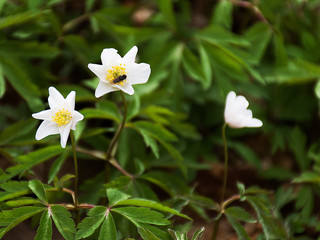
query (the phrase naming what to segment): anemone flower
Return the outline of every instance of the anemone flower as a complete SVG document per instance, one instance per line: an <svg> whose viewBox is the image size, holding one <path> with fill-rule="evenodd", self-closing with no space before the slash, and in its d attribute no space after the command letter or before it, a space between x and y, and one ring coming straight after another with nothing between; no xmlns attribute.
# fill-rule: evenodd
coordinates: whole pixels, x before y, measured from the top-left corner
<svg viewBox="0 0 320 240"><path fill-rule="evenodd" d="M261 127L263 124L261 120L254 118L253 119L252 111L248 109L249 104L245 97L241 96L236 96L235 92L231 91L232 92L229 92L227 96L224 114L225 121L229 126L233 128L254 127Z"/></svg>
<svg viewBox="0 0 320 240"><path fill-rule="evenodd" d="M50 109L35 113L31 116L36 119L43 120L38 129L35 136L36 140L40 140L49 135L60 134L60 142L62 147L65 148L70 132L70 130L76 130L76 124L83 119L83 115L78 112L74 110L75 106L75 99L76 91L71 91L65 99L60 93L60 92L53 87L49 87L49 94L48 101Z"/></svg>
<svg viewBox="0 0 320 240"><path fill-rule="evenodd" d="M134 95L134 90L132 85L137 84L142 84L147 82L151 72L150 65L145 63L135 63L135 59L138 49L135 45L129 51L123 58L118 54L116 49L111 48L107 48L102 51L101 55L101 59L102 65L96 64L88 64L88 67L100 80L95 92L95 96L98 98L110 92L121 90L126 93L130 95Z"/></svg>

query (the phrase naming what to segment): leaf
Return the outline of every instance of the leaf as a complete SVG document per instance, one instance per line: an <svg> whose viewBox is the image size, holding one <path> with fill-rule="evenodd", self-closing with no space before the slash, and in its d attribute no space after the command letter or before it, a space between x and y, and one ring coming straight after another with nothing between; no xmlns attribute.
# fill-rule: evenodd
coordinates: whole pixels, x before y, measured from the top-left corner
<svg viewBox="0 0 320 240"><path fill-rule="evenodd" d="M204 76L201 80L203 87L206 91L210 86L212 81L212 67L210 63L210 59L207 52L205 51L204 47L200 44L199 43L199 48L201 67L202 67L203 75Z"/></svg>
<svg viewBox="0 0 320 240"><path fill-rule="evenodd" d="M141 135L142 136L147 147L150 147L152 151L156 158L159 158L159 150L157 142L149 135L149 132L142 129L139 130Z"/></svg>
<svg viewBox="0 0 320 240"><path fill-rule="evenodd" d="M55 205L50 207L52 213L52 217L56 227L63 237L67 240L74 240L76 231L75 224L72 218L70 212L64 207L59 205Z"/></svg>
<svg viewBox="0 0 320 240"><path fill-rule="evenodd" d="M239 238L239 240L251 240L251 239L246 232L242 225L238 222L232 217L228 215L227 216L228 221L231 225L236 231Z"/></svg>
<svg viewBox="0 0 320 240"><path fill-rule="evenodd" d="M116 205L117 202L125 200L131 197L130 196L130 195L124 193L117 189L113 189L109 188L108 190L107 188L107 195L109 202L109 206L113 206Z"/></svg>
<svg viewBox="0 0 320 240"><path fill-rule="evenodd" d="M2 98L5 92L6 88L6 84L5 82L4 75L1 63L0 64L0 98Z"/></svg>
<svg viewBox="0 0 320 240"><path fill-rule="evenodd" d="M145 133L148 133L148 135L153 137L156 139L160 139L164 141L176 141L177 139L177 137L172 133L163 127L157 124L152 123L147 121L136 121L135 123L134 121L134 126L139 130L141 129L145 131Z"/></svg>
<svg viewBox="0 0 320 240"><path fill-rule="evenodd" d="M115 224L111 212L109 212L107 217L104 220L102 224L98 240L117 240L117 233Z"/></svg>
<svg viewBox="0 0 320 240"><path fill-rule="evenodd" d="M32 198L26 197L22 198L20 198L16 200L12 200L5 202L5 205L11 208L13 208L29 205L42 204L42 202L40 200Z"/></svg>
<svg viewBox="0 0 320 240"><path fill-rule="evenodd" d="M232 22L233 18L232 14L233 8L233 4L231 1L225 0L221 0L223 1L219 1L215 8L213 15L213 17L211 20L211 24L219 24L229 29L232 27Z"/></svg>
<svg viewBox="0 0 320 240"><path fill-rule="evenodd" d="M41 201L46 202L47 202L47 199L45 190L43 185L39 180L35 179L36 180L31 180L29 183L29 187L33 192Z"/></svg>
<svg viewBox="0 0 320 240"><path fill-rule="evenodd" d="M36 112L44 109L43 103L40 99L41 94L39 88L33 82L25 71L21 67L22 63L16 58L11 57L9 58L0 58L0 61L2 64L4 74L7 79L14 88L20 95L22 98L26 100L28 104L32 111Z"/></svg>
<svg viewBox="0 0 320 240"><path fill-rule="evenodd" d="M115 206L124 205L126 205L139 206L153 209L165 212L171 213L178 216L185 218L189 220L193 220L191 218L185 215L180 213L174 209L168 207L154 201L149 200L145 199L141 199L135 198L136 199L132 199L122 200L113 205Z"/></svg>
<svg viewBox="0 0 320 240"><path fill-rule="evenodd" d="M166 225L170 224L170 221L169 221L163 217L163 215L157 212L153 211L148 208L136 207L123 207L121 208L112 208L111 210L122 215L134 223L135 221L139 222L152 224L157 225Z"/></svg>
<svg viewBox="0 0 320 240"><path fill-rule="evenodd" d="M18 164L7 169L5 170L9 173L3 177L1 175L0 177L0 182L4 180L8 179L22 173L39 164L63 152L66 149L64 149L60 147L62 146L59 145L55 146L51 146L37 150L26 155L18 156L15 160Z"/></svg>
<svg viewBox="0 0 320 240"><path fill-rule="evenodd" d="M128 108L127 117L126 121L128 122L129 121L139 113L140 109L140 99L138 95L136 94L134 94L133 97L134 97L132 101L129 103Z"/></svg>
<svg viewBox="0 0 320 240"><path fill-rule="evenodd" d="M31 119L24 120L26 119L20 121L16 123L11 125L0 132L0 146L6 145L11 143L16 140L17 140L28 133L36 126L37 122L33 119L29 118Z"/></svg>
<svg viewBox="0 0 320 240"><path fill-rule="evenodd" d="M141 237L145 240L162 240L160 239L153 234L150 230L142 228L138 228L138 231Z"/></svg>
<svg viewBox="0 0 320 240"><path fill-rule="evenodd" d="M173 4L172 0L157 0L157 4L162 13L163 13L164 17L164 21L167 21L170 26L174 29L176 29L176 23L175 14L173 8Z"/></svg>
<svg viewBox="0 0 320 240"><path fill-rule="evenodd" d="M101 224L105 219L109 212L107 208L102 206L97 206L93 208L88 212L88 217L84 218L78 226L77 228L79 229L76 235L76 239L80 239L85 238L93 234L94 232Z"/></svg>
<svg viewBox="0 0 320 240"><path fill-rule="evenodd" d="M114 113L107 110L97 109L89 108L85 108L80 111L81 115L82 113L86 119L96 118L99 119L110 119L115 121L118 123L120 122L120 118L117 117L119 116L115 116Z"/></svg>
<svg viewBox="0 0 320 240"><path fill-rule="evenodd" d="M52 165L49 172L48 177L48 183L50 184L53 180L56 175L57 175L68 156L71 151L72 148L71 147L67 147L65 151L58 157Z"/></svg>
<svg viewBox="0 0 320 240"><path fill-rule="evenodd" d="M0 41L0 59L2 54L3 57L10 56L17 57L38 58L52 58L56 56L59 52L59 50L46 42L42 43L35 41L26 42L9 40L11 41Z"/></svg>
<svg viewBox="0 0 320 240"><path fill-rule="evenodd" d="M52 238L52 220L50 215L47 209L46 211L44 211L40 220L40 224L37 230L37 234L34 239L35 240L51 240Z"/></svg>
<svg viewBox="0 0 320 240"><path fill-rule="evenodd" d="M196 80L203 82L205 77L200 64L198 63L200 62L197 56L192 53L187 47L185 47L183 53L182 61L184 68L189 75Z"/></svg>
<svg viewBox="0 0 320 240"><path fill-rule="evenodd" d="M130 184L131 180L131 178L127 176L120 176L114 179L114 180L109 182L109 183L104 184L104 187L108 189L109 188L116 188L118 189L125 188Z"/></svg>
<svg viewBox="0 0 320 240"><path fill-rule="evenodd" d="M246 222L252 223L256 223L256 220L247 212L242 208L238 207L230 207L226 209L225 210L225 214L230 217Z"/></svg>
<svg viewBox="0 0 320 240"><path fill-rule="evenodd" d="M320 177L318 173L312 172L303 172L300 176L293 179L292 182L295 183L309 183L320 184Z"/></svg>
<svg viewBox="0 0 320 240"><path fill-rule="evenodd" d="M28 182L24 181L25 182L12 181L11 181L4 183L0 184L0 188L1 188L6 192L0 192L0 202L10 199L29 194L31 192L28 186Z"/></svg>
<svg viewBox="0 0 320 240"><path fill-rule="evenodd" d="M27 207L14 208L16 209L9 210L5 210L1 212L0 213L0 224L3 228L0 229L0 238L2 238L5 233L6 233L13 228L23 221L39 213L45 209L42 207L25 206Z"/></svg>
<svg viewBox="0 0 320 240"><path fill-rule="evenodd" d="M45 13L47 13L47 11L41 11L43 12L37 11L26 11L18 14L12 15L6 17L2 17L2 18L0 21L0 29L23 23L34 19L44 14Z"/></svg>

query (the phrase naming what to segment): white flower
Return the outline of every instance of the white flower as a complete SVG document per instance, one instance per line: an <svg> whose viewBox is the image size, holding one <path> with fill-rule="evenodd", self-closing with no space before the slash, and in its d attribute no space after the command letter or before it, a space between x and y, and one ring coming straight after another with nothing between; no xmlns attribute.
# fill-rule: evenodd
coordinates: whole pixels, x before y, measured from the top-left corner
<svg viewBox="0 0 320 240"><path fill-rule="evenodd" d="M245 97L241 96L236 96L235 92L231 91L227 96L224 114L225 121L229 126L233 128L254 127L261 127L263 124L261 120L254 118L253 119L252 111L246 108L250 105L249 104Z"/></svg>
<svg viewBox="0 0 320 240"><path fill-rule="evenodd" d="M60 93L60 92L53 87L49 87L49 94L48 101L50 109L42 111L38 113L32 114L32 117L36 119L44 120L40 125L37 131L35 136L36 140L40 140L49 135L60 134L61 146L65 148L70 131L70 129L75 130L77 122L81 121L83 119L83 115L78 112L74 110L75 106L75 91L71 91L65 99Z"/></svg>
<svg viewBox="0 0 320 240"><path fill-rule="evenodd" d="M123 58L118 54L116 49L111 48L107 48L102 51L101 56L102 65L88 63L88 67L100 80L95 92L95 96L98 98L107 93L119 90L121 90L131 95L135 93L132 85L137 84L142 84L147 82L151 72L150 65L145 63L141 63L139 64L135 63L135 59L138 49L135 45L129 51Z"/></svg>

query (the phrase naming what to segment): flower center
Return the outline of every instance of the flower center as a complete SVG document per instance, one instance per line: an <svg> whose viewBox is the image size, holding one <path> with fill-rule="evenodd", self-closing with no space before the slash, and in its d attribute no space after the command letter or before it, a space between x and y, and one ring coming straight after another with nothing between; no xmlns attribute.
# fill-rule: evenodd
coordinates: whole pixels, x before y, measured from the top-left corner
<svg viewBox="0 0 320 240"><path fill-rule="evenodd" d="M71 121L72 117L70 112L67 110L66 110L63 108L56 112L54 116L52 116L52 121L56 122L58 126L66 125L67 124Z"/></svg>
<svg viewBox="0 0 320 240"><path fill-rule="evenodd" d="M114 84L123 85L123 82L125 82L127 77L126 75L126 71L125 64L121 64L118 66L112 66L112 68L108 70L108 72L106 78L109 82L110 80L111 84Z"/></svg>

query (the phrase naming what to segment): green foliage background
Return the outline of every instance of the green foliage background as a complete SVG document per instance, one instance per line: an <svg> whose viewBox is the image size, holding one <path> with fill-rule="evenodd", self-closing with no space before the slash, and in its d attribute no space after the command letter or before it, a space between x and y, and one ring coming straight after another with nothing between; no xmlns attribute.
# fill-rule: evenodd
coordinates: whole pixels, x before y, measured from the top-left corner
<svg viewBox="0 0 320 240"><path fill-rule="evenodd" d="M247 190L239 183L240 195L256 210L258 220L264 227L259 239L315 239L320 230L318 215L320 159L319 139L320 55L318 48L320 40L320 0L205 1L169 0L127 1L104 0L74 1L52 0L48 1L34 0L0 1L0 151L1 155L0 184L1 211L23 206L11 213L15 216L26 216L15 220L17 224L26 219L43 211L39 226L44 229L53 223L47 216L48 209L37 205L48 197L52 199L65 198L47 189L60 189L71 184L72 176L65 175L72 148L61 149L56 135L39 141L33 139L38 123L30 115L47 108L48 86L54 86L65 96L72 90L76 91L76 109L86 117L77 127L75 137L79 147L80 172L84 175L80 178L81 201L96 204L107 197L106 189L119 189L135 199L144 198L180 211L187 205L205 219L212 220L211 212L216 208L215 200L198 195L192 184L196 181L199 171L209 170L211 164L221 160L221 129L226 94L232 90L247 97L254 114L265 123L262 129L228 130L228 147L235 157L231 164L240 161L253 167L262 181L270 181L273 201L266 200L264 195L248 196L261 190ZM106 185L101 159L122 116L121 99L115 92L98 99L93 96L98 81L87 67L88 63L100 63L100 55L103 48L116 48L122 57L134 45L139 46L138 61L151 64L151 76L147 84L134 86L136 93L125 98L128 102L128 117L125 130L121 136L116 155L119 164L136 178L125 177L111 167ZM148 224L161 225L161 217L145 222L132 218L131 223L120 218L121 214L128 217L133 209L118 209L113 219L101 220L96 227L101 232L114 225L120 228L120 237L135 237L139 235L144 239L151 239L155 235L162 239L169 239L168 233ZM225 215L241 239L249 239L238 221L253 222L242 210L230 208ZM38 178L39 172L34 167L48 161L50 165L47 175L39 180L52 185L40 185L17 181ZM53 220L58 229L61 218L68 222L71 216L65 208L54 206ZM98 207L90 210L87 221L107 210ZM67 239L75 234L76 230L73 222L68 225L71 230L61 235ZM10 230L9 223L0 221L0 236ZM37 198L26 196L20 204L16 198L33 192ZM89 235L80 227L78 239ZM281 223L273 227L274 217ZM289 166L285 160L284 154L290 158ZM286 206L290 208L289 214L285 210ZM165 193L159 195L157 189ZM42 230L41 234L49 234Z"/></svg>

